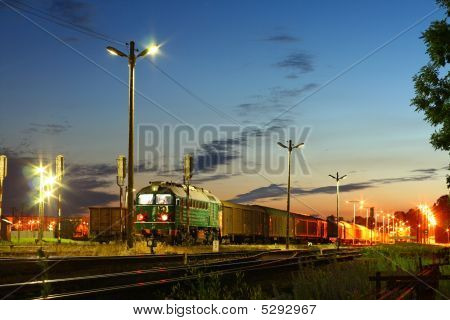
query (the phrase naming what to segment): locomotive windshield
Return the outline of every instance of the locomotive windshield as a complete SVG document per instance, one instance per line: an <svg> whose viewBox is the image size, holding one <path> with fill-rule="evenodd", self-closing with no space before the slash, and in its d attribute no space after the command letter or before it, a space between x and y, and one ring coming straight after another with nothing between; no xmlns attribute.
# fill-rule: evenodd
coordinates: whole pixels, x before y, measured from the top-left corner
<svg viewBox="0 0 450 320"><path fill-rule="evenodd" d="M138 204L143 205L153 204L153 200L154 196L153 194L140 194L138 198Z"/></svg>
<svg viewBox="0 0 450 320"><path fill-rule="evenodd" d="M156 197L156 204L172 204L172 195L170 194L157 194Z"/></svg>

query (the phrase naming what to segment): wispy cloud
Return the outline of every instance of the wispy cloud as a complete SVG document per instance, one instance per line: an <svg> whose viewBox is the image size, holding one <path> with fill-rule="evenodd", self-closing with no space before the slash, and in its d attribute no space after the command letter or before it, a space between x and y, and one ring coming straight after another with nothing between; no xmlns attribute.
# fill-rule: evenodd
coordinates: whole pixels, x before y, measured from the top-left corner
<svg viewBox="0 0 450 320"><path fill-rule="evenodd" d="M300 41L300 39L296 37L286 33L280 33L282 34L278 34L266 37L267 38L261 39L264 41L280 43L292 43Z"/></svg>
<svg viewBox="0 0 450 320"><path fill-rule="evenodd" d="M35 123L29 123L29 127L23 132L27 133L36 133L52 135L57 135L64 132L68 130L72 127L67 120L65 122L61 124L49 123L45 124Z"/></svg>
<svg viewBox="0 0 450 320"><path fill-rule="evenodd" d="M312 55L302 52L296 52L290 54L286 57L274 65L278 67L287 69L296 74L301 74L311 72L314 70L313 59Z"/></svg>
<svg viewBox="0 0 450 320"><path fill-rule="evenodd" d="M415 181L423 181L433 179L435 176L425 175L415 175L417 176L397 177L393 178L373 179L365 182L351 183L340 185L340 192L350 192L377 187L381 185ZM285 196L287 192L285 184L271 184L267 186L254 189L246 193L238 194L232 201L240 203L251 202L261 199L271 198L272 199L278 199ZM320 187L307 189L293 187L291 190L292 194L303 195L328 194L334 194L337 188L333 185Z"/></svg>
<svg viewBox="0 0 450 320"><path fill-rule="evenodd" d="M288 98L298 97L309 91L314 89L318 87L319 85L315 83L309 83L297 88L289 88L275 87L271 89L271 94L270 98L274 101L279 101L283 99Z"/></svg>

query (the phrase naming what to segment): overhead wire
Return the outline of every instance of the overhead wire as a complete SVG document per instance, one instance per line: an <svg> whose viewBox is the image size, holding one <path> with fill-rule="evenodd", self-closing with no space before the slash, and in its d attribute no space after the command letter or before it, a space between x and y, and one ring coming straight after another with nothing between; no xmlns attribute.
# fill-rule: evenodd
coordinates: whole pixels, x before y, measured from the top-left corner
<svg viewBox="0 0 450 320"><path fill-rule="evenodd" d="M115 39L103 33L96 31L92 29L72 22L61 18L50 13L45 10L37 8L25 2L16 0L5 0L6 3L18 9L45 20L56 24L63 27L83 34L97 39L125 46L126 42Z"/></svg>

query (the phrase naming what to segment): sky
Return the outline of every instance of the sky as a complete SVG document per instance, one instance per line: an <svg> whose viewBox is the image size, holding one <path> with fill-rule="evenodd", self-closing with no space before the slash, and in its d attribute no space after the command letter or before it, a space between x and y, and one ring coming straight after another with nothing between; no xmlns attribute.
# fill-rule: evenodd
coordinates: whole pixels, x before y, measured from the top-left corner
<svg viewBox="0 0 450 320"><path fill-rule="evenodd" d="M444 14L433 1L282 1L132 1L122 1L0 0L0 34L4 44L0 53L0 153L8 155L8 176L5 181L4 211L13 207L31 210L36 191L36 179L29 168L39 163L49 164L57 154L64 154L66 165L63 214L86 213L89 205L117 205L118 189L115 183L117 155L127 154L128 128L128 67L125 59L107 54L105 47L111 46L128 53L127 43L133 39L140 50L155 42L161 45L158 56L141 58L136 65L136 190L146 186L149 181L182 181L181 156L191 151L196 161L193 183L208 189L222 199L285 208L288 152L276 144L292 138L294 144L305 142L304 147L292 152L292 211L325 216L335 213L335 183L328 175L337 173L349 175L341 184L341 211L348 219L352 214L352 206L344 201L366 199L366 205L383 211L406 210L422 202L430 204L447 191L445 181L448 153L434 150L428 141L433 130L409 104L414 94L412 78L427 61L421 34L433 20L440 19ZM83 33L73 30L75 24Z"/></svg>

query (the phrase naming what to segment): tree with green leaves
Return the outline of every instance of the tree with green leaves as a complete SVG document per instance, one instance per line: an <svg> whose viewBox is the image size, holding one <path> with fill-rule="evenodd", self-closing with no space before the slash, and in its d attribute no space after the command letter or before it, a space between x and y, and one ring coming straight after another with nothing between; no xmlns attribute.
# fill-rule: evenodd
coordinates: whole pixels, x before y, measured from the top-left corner
<svg viewBox="0 0 450 320"><path fill-rule="evenodd" d="M415 96L412 100L411 104L420 112L424 112L426 121L436 128L435 132L431 136L430 142L436 150L440 150L449 151L450 156L450 48L450 25L448 21L450 14L450 0L437 0L437 4L445 10L445 15L441 20L433 21L427 30L421 34L426 46L426 51L429 57L429 61L413 78L415 90ZM447 187L450 188L450 176L447 174Z"/></svg>

